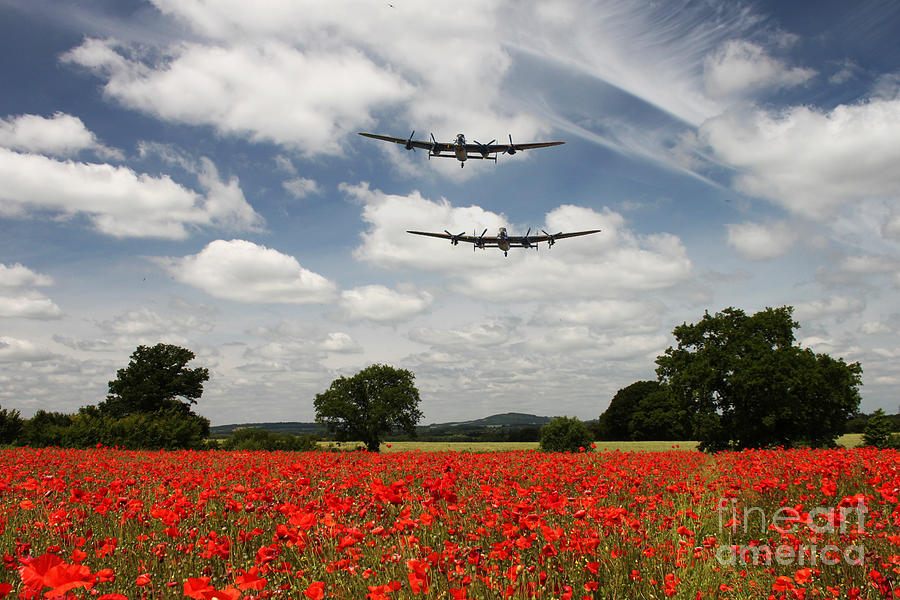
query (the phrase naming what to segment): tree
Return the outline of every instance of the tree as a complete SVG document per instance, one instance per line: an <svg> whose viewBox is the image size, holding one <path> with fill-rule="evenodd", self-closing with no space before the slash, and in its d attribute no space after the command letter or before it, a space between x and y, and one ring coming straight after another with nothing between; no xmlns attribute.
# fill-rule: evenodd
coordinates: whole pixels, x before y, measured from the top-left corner
<svg viewBox="0 0 900 600"><path fill-rule="evenodd" d="M648 395L659 390L660 382L653 380L635 382L617 391L606 410L599 418L598 433L602 440L623 441L632 439L631 420L640 402Z"/></svg>
<svg viewBox="0 0 900 600"><path fill-rule="evenodd" d="M561 416L553 418L550 422L541 429L540 448L546 452L579 452L589 448L593 440L588 428L581 420L576 417Z"/></svg>
<svg viewBox="0 0 900 600"><path fill-rule="evenodd" d="M891 436L891 423L887 418L883 410L879 408L869 417L866 424L862 442L866 446L881 448L886 446L888 441Z"/></svg>
<svg viewBox="0 0 900 600"><path fill-rule="evenodd" d="M413 383L415 375L407 370L376 364L368 367L350 378L341 377L333 381L328 389L315 397L316 422L325 426L337 441L363 441L369 451L378 452L383 435L397 429L415 437L415 426L423 415L418 409L419 393Z"/></svg>
<svg viewBox="0 0 900 600"><path fill-rule="evenodd" d="M316 437L309 435L299 436L277 433L255 428L242 428L234 432L232 436L223 441L219 447L224 450L304 451L303 452L316 450L318 446Z"/></svg>
<svg viewBox="0 0 900 600"><path fill-rule="evenodd" d="M793 329L799 326L792 318L792 307L785 306L777 309L768 308L751 316L738 309L728 308L712 316L707 312L698 324L681 324L672 331L678 343L656 359L658 379L667 386L692 417L694 438L699 440L701 449L714 451L731 448L775 446L801 443L817 446L830 445L842 433L847 421L858 409L862 370L858 362L849 364L795 345Z"/></svg>
<svg viewBox="0 0 900 600"><path fill-rule="evenodd" d="M58 412L50 412L39 409L32 418L24 421L16 443L21 446L28 446L34 448L56 446L62 447L66 446L65 434L71 424L72 416Z"/></svg>
<svg viewBox="0 0 900 600"><path fill-rule="evenodd" d="M0 408L0 444L13 444L19 436L23 426L23 421L18 410L14 409L11 410Z"/></svg>
<svg viewBox="0 0 900 600"><path fill-rule="evenodd" d="M672 393L667 385L659 384L657 389L640 398L637 406L633 411L629 425L630 439L636 441L661 440L683 440L690 439L693 433L689 409L682 400Z"/></svg>
<svg viewBox="0 0 900 600"><path fill-rule="evenodd" d="M109 393L106 400L97 406L103 414L118 418L141 413L152 413L162 410L181 410L186 417L190 412L190 405L195 404L203 391L203 383L209 379L208 368L186 368L187 363L195 358L194 352L182 347L160 343L152 347L140 345L135 350L127 367L117 371L117 378L109 383Z"/></svg>

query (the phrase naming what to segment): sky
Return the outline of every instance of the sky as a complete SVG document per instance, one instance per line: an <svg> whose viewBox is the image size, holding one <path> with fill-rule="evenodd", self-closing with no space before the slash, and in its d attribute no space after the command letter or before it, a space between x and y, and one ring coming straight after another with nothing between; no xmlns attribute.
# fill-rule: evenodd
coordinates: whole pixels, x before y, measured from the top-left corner
<svg viewBox="0 0 900 600"><path fill-rule="evenodd" d="M620 387L655 377L655 358L675 343L671 330L731 306L751 314L766 307L793 306L800 346L863 365L862 410L896 412L900 362L900 3L825 1L465 0L438 3L415 0L71 0L0 0L0 405L31 417L37 409L71 412L104 399L110 382L138 345L174 344L190 348L211 376L195 409L214 424L314 420L313 398L336 379L378 362L414 372L426 424L515 412L597 418ZM449 142L461 131L471 140L564 141L564 145L466 164L356 135L362 131ZM603 230L538 250L477 250L404 231L494 232L503 225L511 232Z"/></svg>

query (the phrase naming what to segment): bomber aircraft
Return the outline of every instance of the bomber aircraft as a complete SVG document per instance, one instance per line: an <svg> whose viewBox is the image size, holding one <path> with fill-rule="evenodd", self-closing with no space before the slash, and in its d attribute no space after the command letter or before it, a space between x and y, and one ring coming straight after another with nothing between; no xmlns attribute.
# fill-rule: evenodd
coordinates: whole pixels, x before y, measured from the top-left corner
<svg viewBox="0 0 900 600"><path fill-rule="evenodd" d="M468 236L463 232L455 235L446 230L442 233L407 231L407 233L445 239L449 239L452 246L456 246L460 242L473 243L473 251L477 248L498 248L504 252L504 256L508 256L509 249L517 247L538 249L539 242L548 242L548 249L559 239L581 236L600 232L601 230L591 230L575 232L550 234L543 230L543 235L530 235L530 227L524 236L509 236L505 227L499 227L499 235L485 237L486 229L479 235Z"/></svg>
<svg viewBox="0 0 900 600"><path fill-rule="evenodd" d="M509 133L509 144L495 144L496 140L483 144L474 139L474 143L467 143L464 134L457 134L455 142L437 142L431 133L431 141L412 140L415 130L407 139L362 132L358 134L366 137L401 144L408 150L419 148L427 150L429 159L433 156L440 157L456 158L460 163L462 169L467 159L492 160L496 162L498 153L513 155L518 151L560 145L565 142L549 142L518 144L514 144Z"/></svg>

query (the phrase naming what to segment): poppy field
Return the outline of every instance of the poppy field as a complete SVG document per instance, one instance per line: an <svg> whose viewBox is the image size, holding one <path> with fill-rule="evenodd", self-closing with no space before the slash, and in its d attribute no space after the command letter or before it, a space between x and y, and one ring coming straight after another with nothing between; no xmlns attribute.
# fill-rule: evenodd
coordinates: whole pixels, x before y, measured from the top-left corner
<svg viewBox="0 0 900 600"><path fill-rule="evenodd" d="M232 600L257 598L393 600L406 598L715 599L900 598L900 587L894 588L900 569L900 456L895 450L773 450L707 455L695 452L592 452L558 455L529 451L489 453L419 452L390 453L138 452L107 450L24 449L0 450L0 598L129 599L183 598Z"/></svg>

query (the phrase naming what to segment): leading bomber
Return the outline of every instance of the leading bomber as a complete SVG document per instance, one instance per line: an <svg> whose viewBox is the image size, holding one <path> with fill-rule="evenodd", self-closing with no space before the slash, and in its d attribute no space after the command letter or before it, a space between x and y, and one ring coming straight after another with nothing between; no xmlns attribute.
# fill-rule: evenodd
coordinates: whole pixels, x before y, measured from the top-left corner
<svg viewBox="0 0 900 600"><path fill-rule="evenodd" d="M560 145L565 142L542 142L536 143L514 144L510 133L509 138L509 144L495 144L496 140L483 144L474 139L474 143L467 143L463 133L457 134L455 142L436 142L433 133L430 141L413 140L414 130L407 139L362 132L359 135L375 139L402 144L408 151L417 148L428 150L428 156L455 158L459 161L462 169L467 159L492 160L496 162L498 152L512 155L519 151Z"/></svg>
<svg viewBox="0 0 900 600"><path fill-rule="evenodd" d="M504 252L504 256L508 256L509 249L514 247L527 248L534 247L536 251L540 242L548 242L548 247L552 247L556 240L587 235L599 232L602 230L591 230L575 232L550 234L543 230L543 235L530 235L531 229L529 228L524 236L509 236L505 227L501 227L497 236L485 236L487 229L484 230L480 236L476 235L469 236L463 232L455 235L446 230L442 233L414 231L407 231L407 233L450 240L452 246L456 246L460 242L473 243L473 251L477 248L498 248Z"/></svg>

